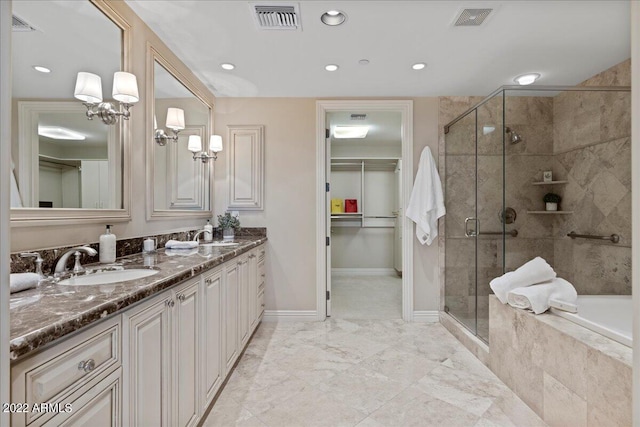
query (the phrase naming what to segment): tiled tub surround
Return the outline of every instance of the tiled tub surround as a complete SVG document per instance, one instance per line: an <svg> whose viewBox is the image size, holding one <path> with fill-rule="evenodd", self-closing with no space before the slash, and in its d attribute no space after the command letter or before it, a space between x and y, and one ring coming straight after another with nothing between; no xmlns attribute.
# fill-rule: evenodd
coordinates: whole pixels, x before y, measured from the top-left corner
<svg viewBox="0 0 640 427"><path fill-rule="evenodd" d="M116 255L118 258L141 253L143 248L143 241L149 237L156 239L158 248L163 248L166 242L172 239L179 240L191 240L194 233L202 229L193 229L184 231L117 240L116 245ZM46 276L52 273L59 256L67 250L78 245L69 246L36 250L38 251L43 259L43 271ZM16 273L34 271L34 262L33 258L22 258L19 252L11 254L11 273ZM255 227L257 228L242 228L235 234L237 238L242 239L266 236L266 228ZM81 264L86 264L98 262L98 255L92 257L82 252ZM222 229L214 228L214 240L222 240ZM86 244L86 245L98 250L99 246L97 242Z"/></svg>
<svg viewBox="0 0 640 427"><path fill-rule="evenodd" d="M490 296L490 369L551 426L628 426L632 424L631 417L632 349L552 314L536 315L501 304L495 296Z"/></svg>
<svg viewBox="0 0 640 427"><path fill-rule="evenodd" d="M163 248L152 254L136 254L116 259L125 268L156 268L160 272L150 277L129 281L104 285L70 286L62 286L49 282L43 282L39 288L12 294L11 302L15 302L19 299L33 298L38 300L10 309L11 328L10 357L14 360L55 340L73 332L128 306L234 258L266 242L267 238L258 236L239 239L239 246L229 247L199 247L197 254L187 256L167 255ZM100 268L100 264L84 266L88 268Z"/></svg>

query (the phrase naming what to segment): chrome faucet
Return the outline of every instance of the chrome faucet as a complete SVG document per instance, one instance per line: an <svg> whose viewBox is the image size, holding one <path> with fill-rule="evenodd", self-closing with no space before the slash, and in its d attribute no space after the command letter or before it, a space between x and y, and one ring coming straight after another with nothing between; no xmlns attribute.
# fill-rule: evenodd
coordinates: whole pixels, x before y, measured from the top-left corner
<svg viewBox="0 0 640 427"><path fill-rule="evenodd" d="M202 234L207 232L207 231L203 229L196 232L192 240L194 241L198 241L199 236Z"/></svg>
<svg viewBox="0 0 640 427"><path fill-rule="evenodd" d="M38 252L22 252L24 253L20 253L20 257L23 258L35 258L35 273L39 275L41 280L45 277L44 276L42 269L42 265L44 260Z"/></svg>
<svg viewBox="0 0 640 427"><path fill-rule="evenodd" d="M98 252L96 250L88 246L79 246L67 250L60 258L56 264L54 271L54 275L58 276L61 274L66 272L66 265L70 256L73 255L75 256L75 264L73 270L76 273L84 270L80 263L81 251L91 256L95 256Z"/></svg>

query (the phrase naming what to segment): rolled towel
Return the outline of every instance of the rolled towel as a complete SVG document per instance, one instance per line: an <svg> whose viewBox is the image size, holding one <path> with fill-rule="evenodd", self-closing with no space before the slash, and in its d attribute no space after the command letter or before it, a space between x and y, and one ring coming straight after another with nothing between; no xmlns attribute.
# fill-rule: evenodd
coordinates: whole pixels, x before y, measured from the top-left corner
<svg viewBox="0 0 640 427"><path fill-rule="evenodd" d="M37 287L40 279L39 275L35 273L15 273L10 275L10 293L13 293L22 291Z"/></svg>
<svg viewBox="0 0 640 427"><path fill-rule="evenodd" d="M188 256L198 254L198 248L187 248L171 249L172 248L165 250L165 254L168 256Z"/></svg>
<svg viewBox="0 0 640 427"><path fill-rule="evenodd" d="M516 308L532 310L536 314L541 314L550 308L549 300L555 299L572 304L577 304L577 293L573 285L569 282L561 278L555 278L549 281L526 287L522 287L512 290L508 294L508 304Z"/></svg>
<svg viewBox="0 0 640 427"><path fill-rule="evenodd" d="M556 273L546 261L542 257L537 257L526 263L514 271L508 272L501 276L490 281L491 288L501 303L506 304L508 292L517 288L524 287L543 282L548 281L556 277Z"/></svg>
<svg viewBox="0 0 640 427"><path fill-rule="evenodd" d="M168 249L190 249L197 248L199 244L197 241L186 241L170 240L165 243L165 248Z"/></svg>

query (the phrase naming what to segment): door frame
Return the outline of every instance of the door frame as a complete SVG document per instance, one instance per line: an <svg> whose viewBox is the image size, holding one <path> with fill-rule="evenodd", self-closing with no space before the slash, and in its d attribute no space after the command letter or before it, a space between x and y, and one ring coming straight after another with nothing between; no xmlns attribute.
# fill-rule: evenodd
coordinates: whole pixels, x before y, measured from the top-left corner
<svg viewBox="0 0 640 427"><path fill-rule="evenodd" d="M328 207L326 203L326 189L325 185L327 181L325 141L326 117L327 112L356 110L364 112L371 111L396 111L402 113L402 157L403 203L406 213L406 207L410 198L413 179L413 100L318 100L316 104L316 212L316 260L317 320L322 321L326 320L326 291L328 278L326 252L326 226ZM413 293L413 235L414 231L413 224L409 218L404 216L402 240L403 254L402 294L402 318L407 322L413 321L414 316Z"/></svg>

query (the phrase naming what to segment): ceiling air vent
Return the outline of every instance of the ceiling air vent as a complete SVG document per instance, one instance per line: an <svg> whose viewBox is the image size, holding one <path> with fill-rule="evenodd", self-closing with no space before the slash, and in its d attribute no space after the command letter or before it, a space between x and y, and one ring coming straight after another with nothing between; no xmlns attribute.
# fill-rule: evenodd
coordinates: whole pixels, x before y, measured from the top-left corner
<svg viewBox="0 0 640 427"><path fill-rule="evenodd" d="M27 32L36 31L36 28L32 26L24 20L20 18L15 15L12 15L12 31L17 32Z"/></svg>
<svg viewBox="0 0 640 427"><path fill-rule="evenodd" d="M367 115L365 114L350 114L351 120L365 120Z"/></svg>
<svg viewBox="0 0 640 427"><path fill-rule="evenodd" d="M478 26L482 24L488 16L493 9L464 9L458 18L454 25L457 26Z"/></svg>
<svg viewBox="0 0 640 427"><path fill-rule="evenodd" d="M288 4L252 4L253 15L258 29L265 30L296 30L301 29L300 15L297 2Z"/></svg>

